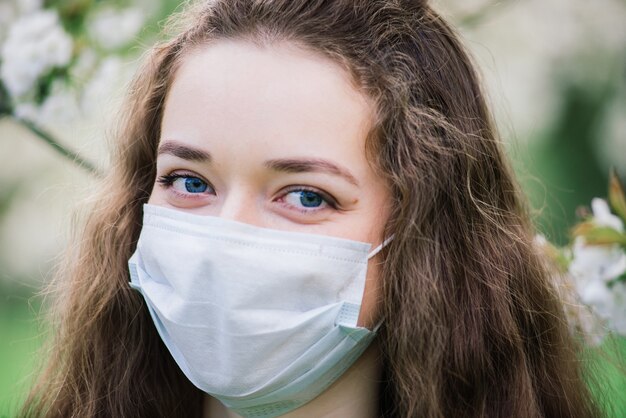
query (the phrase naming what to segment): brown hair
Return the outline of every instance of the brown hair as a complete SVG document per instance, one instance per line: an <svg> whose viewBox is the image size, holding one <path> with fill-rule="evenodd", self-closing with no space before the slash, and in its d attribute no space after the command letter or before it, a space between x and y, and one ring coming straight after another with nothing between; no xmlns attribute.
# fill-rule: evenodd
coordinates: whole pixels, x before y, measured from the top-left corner
<svg viewBox="0 0 626 418"><path fill-rule="evenodd" d="M585 382L576 344L567 327L561 302L551 284L546 262L533 245L534 231L523 196L499 144L474 69L455 32L424 0L214 0L195 3L169 22L176 34L152 49L132 85L112 169L102 183L100 197L79 233L75 251L68 256L67 269L59 275L65 280L57 335L48 366L24 407L24 415L54 417L200 417L202 393L187 381L162 344L139 294L129 288L127 263L140 232L142 204L147 201L155 179L155 162L164 102L176 68L190 49L223 38L243 39L262 45L288 40L330 58L350 72L357 86L377 104L377 117L367 141L368 158L391 187L395 204L385 230L396 237L386 249L382 273L384 326L380 338L384 359L385 380L381 385L381 417L448 416L479 417L587 417L599 415Z"/></svg>

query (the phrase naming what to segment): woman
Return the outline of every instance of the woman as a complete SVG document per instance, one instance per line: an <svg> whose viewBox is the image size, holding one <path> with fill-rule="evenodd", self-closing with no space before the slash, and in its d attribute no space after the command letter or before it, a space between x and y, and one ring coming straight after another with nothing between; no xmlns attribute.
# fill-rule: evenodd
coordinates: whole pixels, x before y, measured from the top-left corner
<svg viewBox="0 0 626 418"><path fill-rule="evenodd" d="M453 30L425 1L377 0L218 0L198 2L171 22L172 38L153 48L132 85L112 167L67 264L58 332L49 364L24 408L24 415L54 417L232 417L379 417L597 417L559 300L542 257L533 247L534 233L523 198L498 141L472 65Z"/></svg>

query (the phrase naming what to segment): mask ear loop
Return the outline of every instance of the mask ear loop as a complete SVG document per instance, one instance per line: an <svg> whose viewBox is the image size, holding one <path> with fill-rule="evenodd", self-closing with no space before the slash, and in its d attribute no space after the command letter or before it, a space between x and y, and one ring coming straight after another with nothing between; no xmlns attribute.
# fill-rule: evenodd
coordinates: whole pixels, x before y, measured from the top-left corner
<svg viewBox="0 0 626 418"><path fill-rule="evenodd" d="M384 321L384 318L381 318L377 324L376 324L372 330L372 332L377 333L380 328L382 325Z"/></svg>
<svg viewBox="0 0 626 418"><path fill-rule="evenodd" d="M378 252L379 252L394 238L395 234L392 234L391 236L387 238L371 252L368 255L368 260L375 256Z"/></svg>
<svg viewBox="0 0 626 418"><path fill-rule="evenodd" d="M391 236L387 238L379 245L369 254L368 255L368 260L370 259L380 252L383 248L389 244L393 238L394 238L395 234L392 234ZM377 324L376 324L372 330L372 332L376 333L382 325L384 321L384 318L381 318Z"/></svg>

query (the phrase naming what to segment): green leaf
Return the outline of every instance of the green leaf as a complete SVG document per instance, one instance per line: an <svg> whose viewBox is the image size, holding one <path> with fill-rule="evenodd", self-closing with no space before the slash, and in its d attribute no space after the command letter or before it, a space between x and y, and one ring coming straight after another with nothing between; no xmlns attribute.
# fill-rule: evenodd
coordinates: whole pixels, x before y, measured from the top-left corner
<svg viewBox="0 0 626 418"><path fill-rule="evenodd" d="M609 191L609 202L612 208L617 215L626 223L626 194L623 186L614 167L610 170Z"/></svg>
<svg viewBox="0 0 626 418"><path fill-rule="evenodd" d="M626 245L626 234L620 232L610 227L602 226L598 226L591 228L585 228L583 233L576 234L584 237L587 244L592 245L606 245L615 244Z"/></svg>
<svg viewBox="0 0 626 418"><path fill-rule="evenodd" d="M587 233L597 227L590 218L588 220L579 223L574 226L570 231L570 236L574 238L578 236L586 236Z"/></svg>
<svg viewBox="0 0 626 418"><path fill-rule="evenodd" d="M607 281L607 285L611 290L613 287L613 286L620 282L626 282L626 271L619 276L608 282Z"/></svg>

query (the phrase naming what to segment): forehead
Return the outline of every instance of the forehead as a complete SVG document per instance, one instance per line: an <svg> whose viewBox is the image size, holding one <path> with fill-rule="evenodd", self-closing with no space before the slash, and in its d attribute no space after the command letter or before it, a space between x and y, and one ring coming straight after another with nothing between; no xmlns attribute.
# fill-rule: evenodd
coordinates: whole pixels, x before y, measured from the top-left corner
<svg viewBox="0 0 626 418"><path fill-rule="evenodd" d="M348 72L335 62L321 55L287 42L261 46L242 40L217 40L210 44L197 47L186 55L175 73L173 83L167 97L162 124L162 134L183 140L228 143L240 146L257 146L261 144L268 149L284 150L286 146L295 153L328 149L350 154L363 148L365 138L373 120L374 108L369 98L357 90Z"/></svg>

